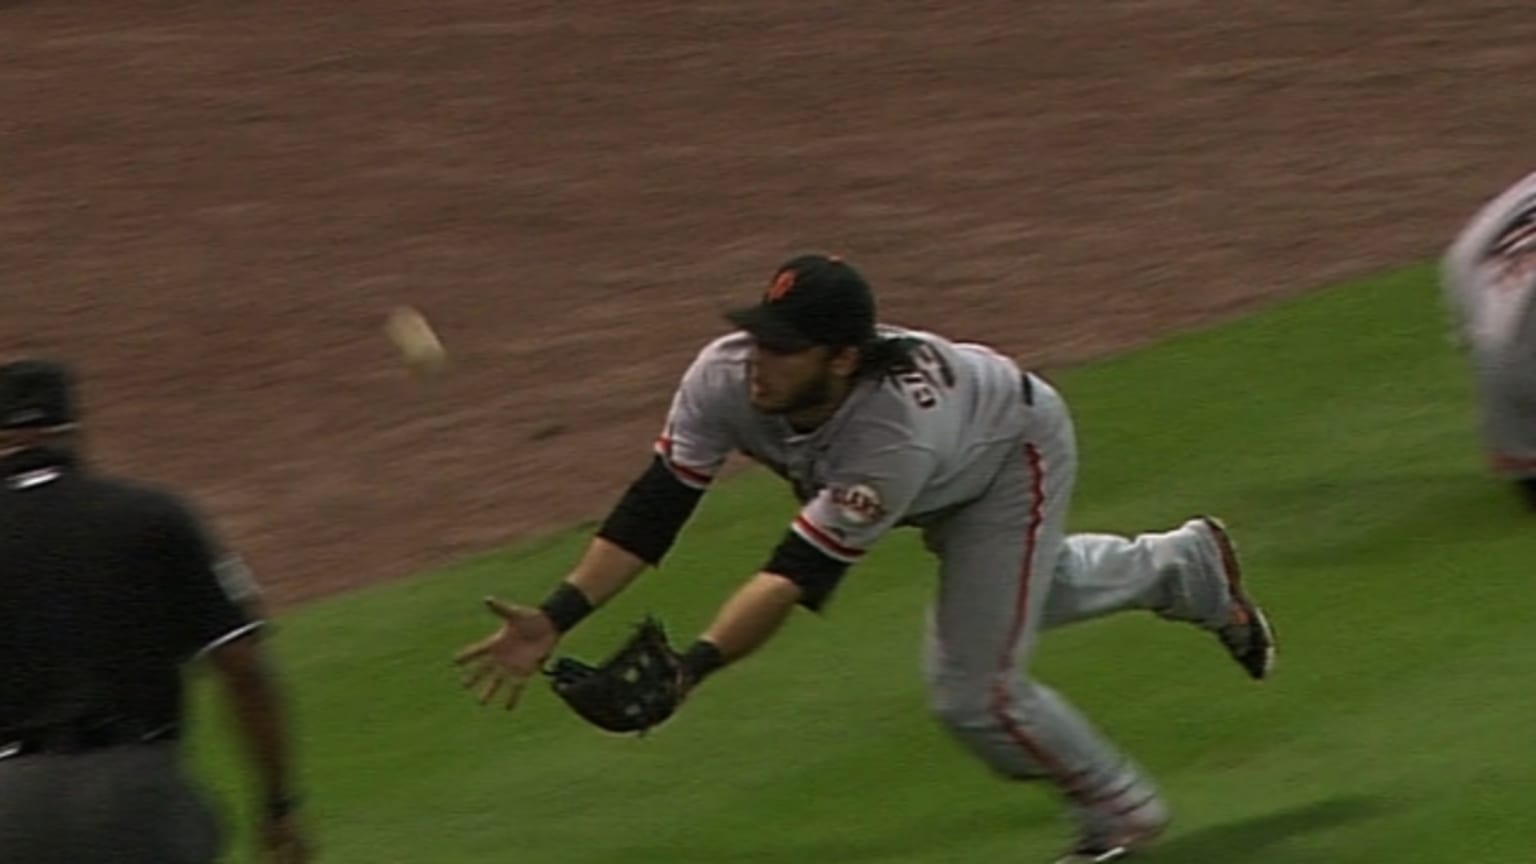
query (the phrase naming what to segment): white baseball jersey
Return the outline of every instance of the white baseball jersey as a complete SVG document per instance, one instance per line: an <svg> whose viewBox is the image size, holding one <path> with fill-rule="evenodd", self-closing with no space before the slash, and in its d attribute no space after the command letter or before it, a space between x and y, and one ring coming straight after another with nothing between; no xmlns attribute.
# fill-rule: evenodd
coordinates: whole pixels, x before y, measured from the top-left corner
<svg viewBox="0 0 1536 864"><path fill-rule="evenodd" d="M1441 260L1444 299L1454 313L1462 342L1468 349L1477 381L1483 439L1490 462L1495 471L1520 476L1536 476L1536 314L1532 314L1536 295L1536 176L1533 172L1485 204L1462 229Z"/></svg>
<svg viewBox="0 0 1536 864"><path fill-rule="evenodd" d="M888 529L914 523L981 496L1024 429L1024 381L1015 362L983 345L952 342L932 333L882 326L881 335L916 338L915 372L861 380L833 418L811 433L797 433L784 418L758 413L749 399L751 337L739 332L716 339L701 351L681 379L656 448L676 478L697 489L706 487L733 451L742 453L789 481L802 505L791 529L827 556L849 564L856 562Z"/></svg>
<svg viewBox="0 0 1536 864"><path fill-rule="evenodd" d="M1481 354L1494 355L1503 353L1515 343L1526 325L1532 294L1536 289L1536 219L1536 173L1532 173L1486 204L1467 223L1442 260L1442 288L1466 342ZM1500 240L1505 254L1490 255L1491 248Z"/></svg>

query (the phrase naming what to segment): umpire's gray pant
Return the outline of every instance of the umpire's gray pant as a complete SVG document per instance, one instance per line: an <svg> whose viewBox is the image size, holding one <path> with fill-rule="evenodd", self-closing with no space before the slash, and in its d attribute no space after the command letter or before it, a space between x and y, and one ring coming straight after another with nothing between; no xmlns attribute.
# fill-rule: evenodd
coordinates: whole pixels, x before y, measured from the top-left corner
<svg viewBox="0 0 1536 864"><path fill-rule="evenodd" d="M211 864L220 852L220 829L214 814L181 770L176 744L167 742L114 747L70 755L39 754L0 759L0 862L7 864Z"/></svg>

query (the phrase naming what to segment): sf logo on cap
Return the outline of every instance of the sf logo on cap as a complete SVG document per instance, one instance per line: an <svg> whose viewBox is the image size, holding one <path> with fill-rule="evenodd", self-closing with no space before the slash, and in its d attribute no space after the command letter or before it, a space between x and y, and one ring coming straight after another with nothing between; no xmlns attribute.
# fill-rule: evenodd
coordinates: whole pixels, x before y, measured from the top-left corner
<svg viewBox="0 0 1536 864"><path fill-rule="evenodd" d="M795 285L795 274L793 270L784 270L775 277L766 293L766 301L771 302L776 302L788 295Z"/></svg>

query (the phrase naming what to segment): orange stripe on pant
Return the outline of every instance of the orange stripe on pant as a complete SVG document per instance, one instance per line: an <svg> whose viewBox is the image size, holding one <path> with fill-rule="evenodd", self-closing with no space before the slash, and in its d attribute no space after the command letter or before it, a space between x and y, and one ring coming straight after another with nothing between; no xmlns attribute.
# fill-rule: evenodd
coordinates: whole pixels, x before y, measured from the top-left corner
<svg viewBox="0 0 1536 864"><path fill-rule="evenodd" d="M1040 450L1032 443L1026 445L1026 459L1031 475L1031 492L1032 502L1012 623L999 662L999 668L991 690L991 713L1001 729L1057 782L1068 796L1082 804L1090 806L1102 802L1081 786L1086 775L1071 772L1022 726L1008 714L1010 699L1008 677L1015 674L1014 661L1018 642L1029 616L1029 595L1040 531L1043 525L1045 503L1044 468Z"/></svg>

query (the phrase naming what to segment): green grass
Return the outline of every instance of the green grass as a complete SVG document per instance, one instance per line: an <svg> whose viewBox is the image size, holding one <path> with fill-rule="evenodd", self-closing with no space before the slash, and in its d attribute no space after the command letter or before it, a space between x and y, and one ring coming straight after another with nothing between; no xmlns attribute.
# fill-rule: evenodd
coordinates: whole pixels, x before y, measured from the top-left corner
<svg viewBox="0 0 1536 864"><path fill-rule="evenodd" d="M1460 359L1446 347L1430 269L1415 269L1288 303L1247 321L1055 376L1075 407L1084 458L1073 528L1127 532L1171 527L1197 511L1225 515L1240 539L1254 588L1271 609L1283 640L1280 674L1266 685L1250 684L1203 633L1143 616L1120 616L1049 634L1035 667L1159 777L1179 818L1154 862L1427 862L1522 859L1536 779L1530 769L1536 634L1528 619L1536 533L1509 493L1484 474L1473 430L1473 406ZM1065 826L1048 792L994 780L928 720L918 674L919 621L934 579L911 535L898 534L855 571L825 621L802 615L762 654L714 679L674 721L642 741L601 736L538 688L515 714L477 707L460 688L450 654L493 626L478 600L486 592L531 602L562 574L585 540L577 534L306 608L283 618L276 645L296 701L310 816L325 861L558 864L1043 861L1059 848ZM655 610L688 639L738 581L757 566L792 510L787 494L764 476L747 476L712 493L669 564L572 637L567 649L590 658L608 651L638 614ZM245 799L237 752L222 733L222 707L200 690L196 763L238 824ZM250 860L241 836L231 861Z"/></svg>

